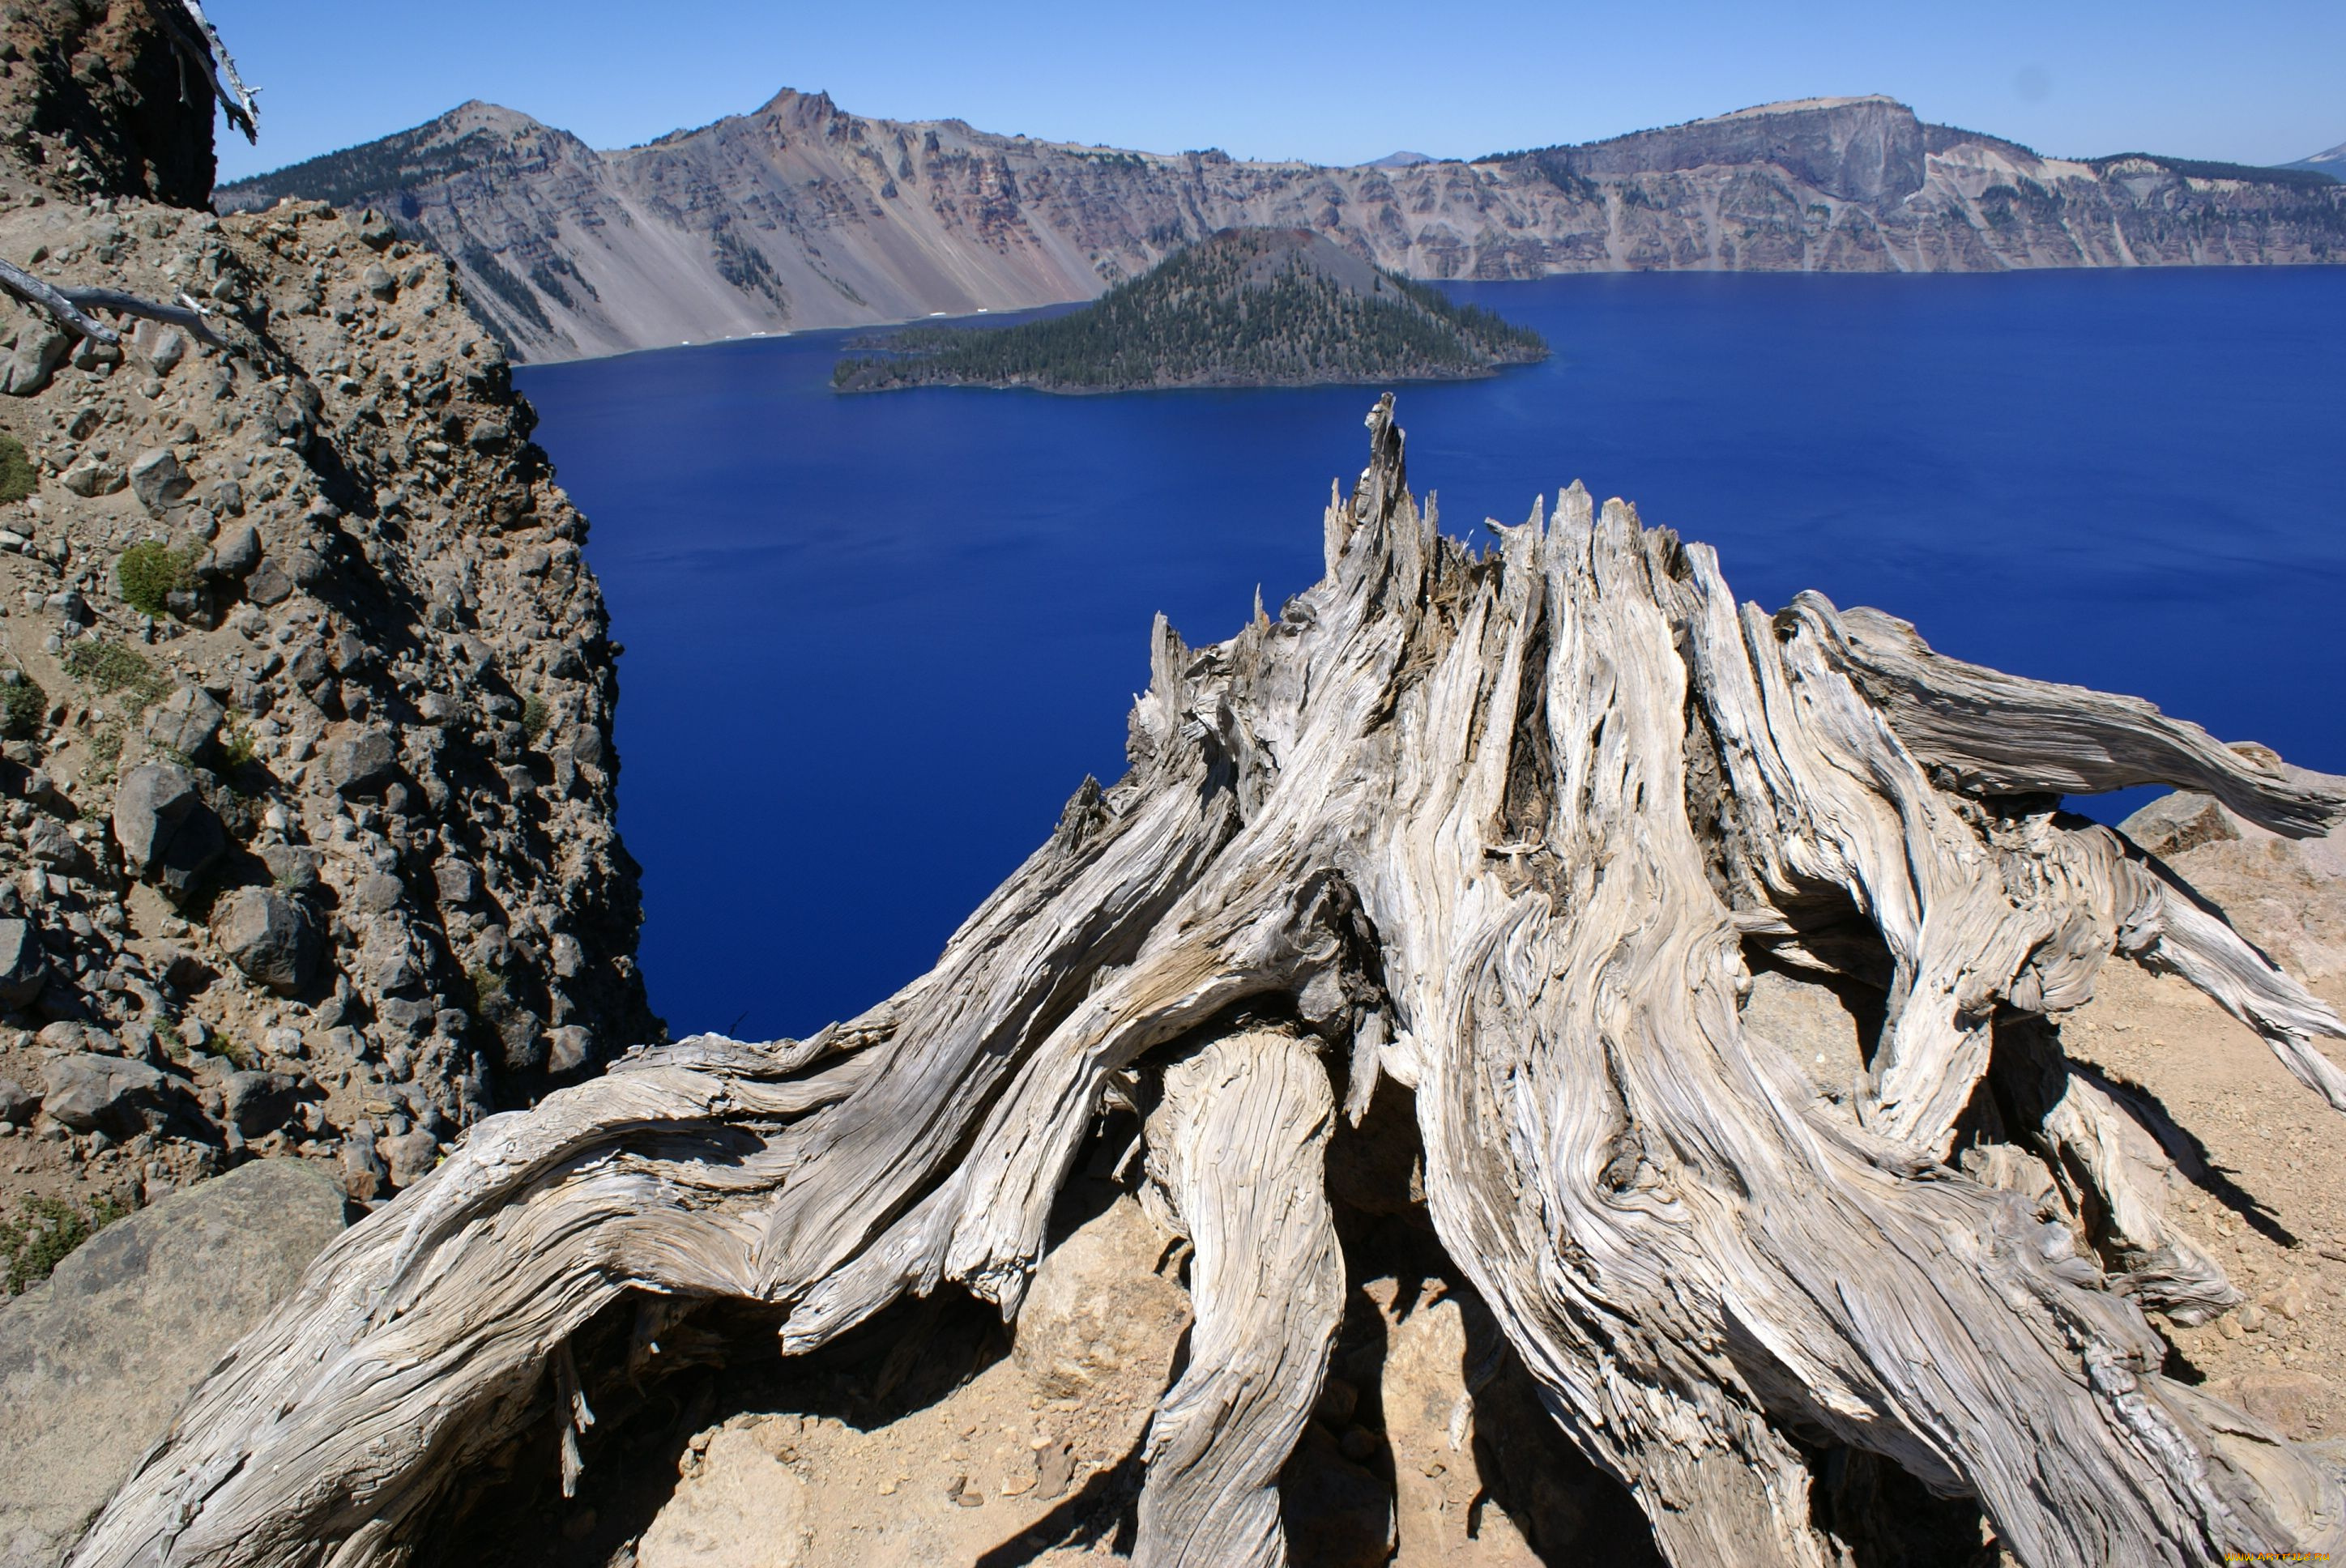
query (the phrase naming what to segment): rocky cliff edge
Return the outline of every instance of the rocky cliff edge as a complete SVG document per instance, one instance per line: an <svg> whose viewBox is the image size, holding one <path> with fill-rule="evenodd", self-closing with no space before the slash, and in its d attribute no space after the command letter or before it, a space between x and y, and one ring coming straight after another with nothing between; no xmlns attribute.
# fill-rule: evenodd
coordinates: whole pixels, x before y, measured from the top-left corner
<svg viewBox="0 0 2346 1568"><path fill-rule="evenodd" d="M19 136L0 158L0 255L52 285L110 287L202 310L202 331L124 318L117 347L69 337L47 315L0 300L0 1192L13 1202L141 1202L262 1152L326 1160L362 1202L416 1179L465 1127L658 1034L633 959L641 904L615 824L617 662L598 588L580 552L587 525L556 484L499 345L468 311L449 264L372 214L302 202L222 219L190 204L209 183L209 97L191 148L178 76L155 65L162 14L144 0L13 8L0 32L0 125L57 123L60 69L93 119Z"/></svg>

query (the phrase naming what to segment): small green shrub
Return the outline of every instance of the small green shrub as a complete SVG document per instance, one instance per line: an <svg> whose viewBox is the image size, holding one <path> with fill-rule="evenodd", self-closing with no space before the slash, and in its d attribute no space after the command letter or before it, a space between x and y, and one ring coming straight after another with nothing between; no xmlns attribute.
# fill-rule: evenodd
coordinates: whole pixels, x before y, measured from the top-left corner
<svg viewBox="0 0 2346 1568"><path fill-rule="evenodd" d="M104 1227L126 1216L128 1210L111 1196L100 1196L85 1210L56 1197L36 1196L28 1199L21 1215L0 1223L0 1267L5 1267L6 1293L15 1296L50 1275L56 1264Z"/></svg>
<svg viewBox="0 0 2346 1568"><path fill-rule="evenodd" d="M193 561L189 552L174 550L162 543L149 540L132 545L117 560L116 570L121 597L134 608L152 617L168 614L168 596L172 592L191 585Z"/></svg>
<svg viewBox="0 0 2346 1568"><path fill-rule="evenodd" d="M525 701L521 719L525 738L534 746L541 738L551 721L552 714L551 708L542 697L532 695Z"/></svg>
<svg viewBox="0 0 2346 1568"><path fill-rule="evenodd" d="M466 970L466 978L472 993L472 1005L467 1009L477 1020L493 1024L500 1021L512 1010L505 977L484 965L475 965Z"/></svg>
<svg viewBox="0 0 2346 1568"><path fill-rule="evenodd" d="M257 738L237 718L231 718L219 740L226 769L231 773L253 762L257 755Z"/></svg>
<svg viewBox="0 0 2346 1568"><path fill-rule="evenodd" d="M176 1061L186 1061L189 1053L184 1036L176 1023L168 1019L161 1019L155 1023L154 1032L159 1044L169 1058Z"/></svg>
<svg viewBox="0 0 2346 1568"><path fill-rule="evenodd" d="M67 645L62 658L69 673L102 695L127 694L134 708L142 708L167 694L170 684L142 656L122 644L83 638Z"/></svg>
<svg viewBox="0 0 2346 1568"><path fill-rule="evenodd" d="M21 442L12 435L0 433L0 504L26 499L34 494L37 487L37 473Z"/></svg>
<svg viewBox="0 0 2346 1568"><path fill-rule="evenodd" d="M0 687L0 737L8 739L28 739L37 735L46 715L47 699L45 690L28 675L20 672L16 684Z"/></svg>
<svg viewBox="0 0 2346 1568"><path fill-rule="evenodd" d="M110 782L116 776L127 741L127 727L121 719L110 719L93 732L88 742L89 767L87 776L91 782L100 784Z"/></svg>

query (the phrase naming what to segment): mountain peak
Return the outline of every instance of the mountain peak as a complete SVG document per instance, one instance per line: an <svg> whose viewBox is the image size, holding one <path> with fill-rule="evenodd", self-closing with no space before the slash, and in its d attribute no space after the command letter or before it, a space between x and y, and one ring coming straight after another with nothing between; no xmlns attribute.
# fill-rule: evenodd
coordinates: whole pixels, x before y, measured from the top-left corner
<svg viewBox="0 0 2346 1568"><path fill-rule="evenodd" d="M2346 143L2341 143L2280 168L2320 173L2341 181L2346 181Z"/></svg>
<svg viewBox="0 0 2346 1568"><path fill-rule="evenodd" d="M1861 108L1885 107L1913 116L1912 108L1889 95L1870 94L1841 97L1816 97L1770 102L1737 110L1704 120L1688 122L1694 125L1772 116L1828 113Z"/></svg>
<svg viewBox="0 0 2346 1568"><path fill-rule="evenodd" d="M800 128L806 128L827 124L842 113L827 90L809 92L784 87L756 111L757 117L775 119Z"/></svg>

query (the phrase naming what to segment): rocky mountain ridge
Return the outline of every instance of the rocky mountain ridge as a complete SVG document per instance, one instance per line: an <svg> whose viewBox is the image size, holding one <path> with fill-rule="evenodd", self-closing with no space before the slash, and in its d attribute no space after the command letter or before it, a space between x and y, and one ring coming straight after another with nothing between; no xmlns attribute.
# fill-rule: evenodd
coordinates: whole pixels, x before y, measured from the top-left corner
<svg viewBox="0 0 2346 1568"><path fill-rule="evenodd" d="M509 109L473 102L416 129L221 188L221 205L259 209L286 196L378 207L456 261L468 299L522 360L549 361L760 332L863 324L1087 300L1214 230L1241 227L1307 228L1387 270L1416 279L1525 279L1568 272L1660 270L1978 271L2032 267L2296 263L2346 260L2346 193L2287 172L2131 155L2089 162L2044 157L2012 141L1923 121L1910 107L1882 97L1798 100L1592 143L1444 161L1341 168L1239 160L1215 150L1159 154L999 136L955 120L898 122L851 115L823 95L785 90L755 111L608 153Z"/></svg>
<svg viewBox="0 0 2346 1568"><path fill-rule="evenodd" d="M2281 167L2289 169L2309 171L2323 175L2334 180L2346 181L2346 142Z"/></svg>
<svg viewBox="0 0 2346 1568"><path fill-rule="evenodd" d="M579 552L586 524L555 484L500 345L467 312L450 266L374 216L302 202L228 218L156 199L135 139L104 158L85 137L18 137L0 158L0 255L51 287L103 286L202 313L196 327L123 319L118 345L72 336L42 311L0 310L0 1219L141 1203L260 1153L326 1161L352 1198L370 1202L420 1177L465 1127L658 1034L633 962L640 900L614 823L616 662L598 589ZM147 94L181 92L176 75L150 70L158 7L115 0L74 41L80 91L135 125ZM50 45L0 61L0 118L44 124ZM37 1221L8 1250L44 1247Z"/></svg>

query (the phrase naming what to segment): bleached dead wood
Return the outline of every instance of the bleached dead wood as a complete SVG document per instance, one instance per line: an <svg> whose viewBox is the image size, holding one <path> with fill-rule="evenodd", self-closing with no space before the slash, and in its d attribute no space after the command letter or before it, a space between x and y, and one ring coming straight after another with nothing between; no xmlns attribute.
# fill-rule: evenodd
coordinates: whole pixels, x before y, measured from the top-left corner
<svg viewBox="0 0 2346 1568"><path fill-rule="evenodd" d="M2124 1104L1999 1048L1999 1023L2076 1006L2113 954L2173 968L2260 1030L2297 1074L2342 1105L2341 1075L2310 1043L2341 1022L2116 836L2053 809L2062 779L2188 781L2286 832L2337 820L2346 786L2218 747L2137 705L1941 661L1886 619L1804 596L1779 616L1733 603L1710 553L1572 488L1481 557L1442 537L1409 495L1390 400L1372 413L1371 467L1326 513L1324 580L1219 647L1191 650L1159 620L1122 782L1078 790L1052 837L955 934L935 969L862 1017L801 1044L687 1040L476 1129L439 1171L329 1249L292 1300L240 1345L93 1529L80 1564L396 1562L453 1478L536 1420L584 1423L597 1371L565 1350L598 1311L635 1303L634 1368L656 1374L664 1327L695 1300L742 1298L784 1308L783 1349L811 1350L902 1296L957 1282L1015 1314L1062 1183L1113 1083L1158 1084L1156 1171L1198 1237L1198 1356L1151 1439L1149 1548L1174 1561L1210 1548L1189 1499L1255 1490L1318 1384L1327 1216L1293 1182L1317 1146L1311 1042L1357 1116L1385 1075L1413 1090L1430 1217L1581 1449L1633 1491L1674 1563L1827 1565L1837 1551L1809 1515L1809 1451L1826 1441L1881 1454L1943 1494L1976 1496L2005 1548L2030 1568L2201 1563L2227 1552L2346 1549L2346 1493L2315 1458L2160 1373L2166 1346L2140 1308L2165 1268L2185 1301L2217 1310L2228 1288L2207 1260L2168 1256ZM1849 1115L1739 1014L1749 953L1881 986L1889 1022ZM1981 1131L1983 1080L2035 1071L2034 1124ZM1314 1304L1290 1323L1219 1293L1253 1270ZM1260 1113L1283 1131L1198 1165L1196 1130ZM2053 1196L2052 1158L2113 1222L2088 1231ZM1277 1381L1239 1398L1223 1374L1244 1367ZM1250 1017L1291 1019L1289 1033L1233 1030ZM1197 1445L1206 1405L1238 1416Z"/></svg>
<svg viewBox="0 0 2346 1568"><path fill-rule="evenodd" d="M79 336L108 346L118 342L118 336L113 329L89 316L84 309L66 294L10 261L0 260L0 287L49 315L60 326Z"/></svg>
<svg viewBox="0 0 2346 1568"><path fill-rule="evenodd" d="M161 14L177 46L202 73L227 118L254 144L258 144L258 94L245 86L214 24L208 17L199 0L176 0L177 15L172 0L165 0Z"/></svg>
<svg viewBox="0 0 2346 1568"><path fill-rule="evenodd" d="M199 311L187 305L159 303L123 290L97 287L58 289L4 259L0 260L0 288L46 313L61 327L83 338L105 345L117 345L120 334L88 312L102 310L123 315L138 316L182 328L215 348L226 346Z"/></svg>
<svg viewBox="0 0 2346 1568"><path fill-rule="evenodd" d="M82 312L103 310L120 315L136 316L179 328L213 347L227 347L203 312L189 303L163 303L126 291L104 287L78 287L57 290L64 299Z"/></svg>
<svg viewBox="0 0 2346 1568"><path fill-rule="evenodd" d="M1148 1120L1149 1170L1195 1249L1189 1282L1196 1312L1188 1367L1158 1410L1148 1437L1135 1560L1137 1568L1280 1568L1287 1561L1276 1482L1317 1400L1341 1314L1344 1271L1322 1173L1335 1112L1327 1069L1309 1044L1282 1031L1251 1030L1215 1039L1165 1068L1162 1103Z"/></svg>

